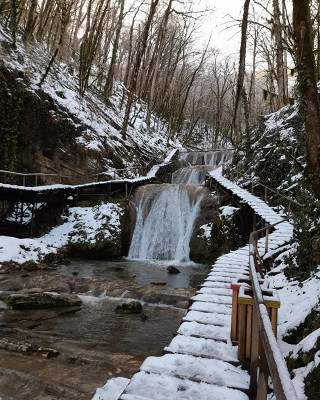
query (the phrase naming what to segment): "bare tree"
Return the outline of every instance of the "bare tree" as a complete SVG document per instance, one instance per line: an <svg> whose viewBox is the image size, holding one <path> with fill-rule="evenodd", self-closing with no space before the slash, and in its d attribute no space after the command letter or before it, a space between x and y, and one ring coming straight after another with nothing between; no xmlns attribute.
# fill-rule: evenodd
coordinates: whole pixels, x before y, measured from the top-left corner
<svg viewBox="0 0 320 400"><path fill-rule="evenodd" d="M122 136L125 141L126 135L128 126L129 118L134 95L137 85L138 76L142 60L146 50L148 37L151 24L154 17L159 0L152 0L151 3L149 13L141 36L141 40L139 40L137 52L135 61L129 86L129 90L125 114L121 131Z"/></svg>
<svg viewBox="0 0 320 400"><path fill-rule="evenodd" d="M106 100L112 93L113 80L114 80L115 67L120 39L120 35L122 27L124 11L125 0L120 0L121 3L119 17L116 31L115 38L113 45L113 50L107 77L104 89L104 99Z"/></svg>
<svg viewBox="0 0 320 400"><path fill-rule="evenodd" d="M242 22L241 35L240 55L239 62L239 70L238 75L236 95L235 102L235 107L233 120L234 136L235 134L236 143L240 143L241 139L240 115L241 97L244 82L245 70L246 49L247 43L247 35L248 19L250 0L245 0L244 7Z"/></svg>

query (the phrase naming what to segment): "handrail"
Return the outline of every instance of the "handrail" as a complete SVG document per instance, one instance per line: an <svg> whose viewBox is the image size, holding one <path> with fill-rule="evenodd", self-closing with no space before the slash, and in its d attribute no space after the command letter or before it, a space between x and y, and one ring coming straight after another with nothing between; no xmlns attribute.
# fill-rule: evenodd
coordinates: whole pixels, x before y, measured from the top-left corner
<svg viewBox="0 0 320 400"><path fill-rule="evenodd" d="M253 294L256 316L258 318L259 328L270 375L271 375L277 400L298 400L298 398L293 385L284 359L282 355L273 332L272 327L267 308L266 308L255 266L255 259L256 255L255 248L256 239L261 232L266 231L282 223L287 221L287 218L275 224L269 226L250 233L249 244L249 261L250 275L252 282ZM251 374L251 378L256 379L253 375L256 374L256 365Z"/></svg>
<svg viewBox="0 0 320 400"><path fill-rule="evenodd" d="M63 175L48 173L21 173L13 171L0 170L0 174L4 174L17 176L21 176L23 179L23 186L25 186L25 178L28 177L35 177L35 186L38 186L38 177L56 177L60 179L66 179L75 178L75 176L69 175ZM99 180L99 177L105 175L109 175L113 174L115 180L116 174L117 172L132 171L138 170L146 168L147 167L139 166L131 166L133 167L129 167L121 169L114 169L106 171L96 174L92 174L91 176L96 177L97 180ZM78 173L78 177L84 178L88 178L89 176L89 175Z"/></svg>
<svg viewBox="0 0 320 400"><path fill-rule="evenodd" d="M255 182L251 181L251 185L257 184L263 187L269 191L270 191L280 197L285 199L291 203L296 205L300 207L304 207L302 206L304 205L294 200L287 196L286 196L279 192L273 189L268 187L262 183L258 181Z"/></svg>

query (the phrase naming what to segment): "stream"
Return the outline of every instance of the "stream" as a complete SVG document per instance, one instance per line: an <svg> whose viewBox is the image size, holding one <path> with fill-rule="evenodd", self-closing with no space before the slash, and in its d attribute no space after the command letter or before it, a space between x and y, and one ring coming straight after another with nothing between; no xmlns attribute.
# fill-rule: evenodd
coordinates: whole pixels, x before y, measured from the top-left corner
<svg viewBox="0 0 320 400"><path fill-rule="evenodd" d="M0 400L24 400L91 399L96 388L103 386L108 379L116 376L131 377L139 368L144 359L149 355L160 356L163 349L171 340L187 310L190 298L208 274L210 267L191 263L189 256L189 243L203 198L209 191L202 185L206 173L224 161L226 154L217 153L197 153L181 155L181 169L174 173L171 184L146 185L137 189L132 198L135 208L135 227L127 259L117 261L73 260L70 265L64 265L52 270L17 271L13 274L0 273L0 290L7 293L42 290L78 294L84 302L80 308L74 309L59 308L36 310L12 310L3 306L0 293ZM117 305L134 300L142 302L142 314L121 314L114 312ZM59 352L59 356L51 358L37 352L24 351L23 346L16 351L17 344L23 345L27 344L37 348L50 348ZM180 270L179 274L168 274L167 267L172 264Z"/></svg>

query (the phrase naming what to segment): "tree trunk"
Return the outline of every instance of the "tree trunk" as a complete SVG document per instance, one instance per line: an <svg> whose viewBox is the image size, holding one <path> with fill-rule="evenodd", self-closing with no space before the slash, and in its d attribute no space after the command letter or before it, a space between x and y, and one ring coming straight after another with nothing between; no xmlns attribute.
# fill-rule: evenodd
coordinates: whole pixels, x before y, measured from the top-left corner
<svg viewBox="0 0 320 400"><path fill-rule="evenodd" d="M124 10L125 0L121 0L120 12L118 22L113 48L112 56L109 68L105 86L104 89L104 93L103 95L105 101L110 95L111 97L113 84L115 67L118 50L120 38L121 29L122 27Z"/></svg>
<svg viewBox="0 0 320 400"><path fill-rule="evenodd" d="M31 0L31 3L28 15L28 17L25 30L23 37L24 42L27 42L32 36L34 28L35 20L35 11L37 7L37 0Z"/></svg>
<svg viewBox="0 0 320 400"><path fill-rule="evenodd" d="M284 78L284 64L283 53L282 32L282 28L280 19L280 15L279 0L273 0L274 25L274 32L276 48L276 65L277 75L278 97L278 105L280 109L285 105L287 101L285 97Z"/></svg>
<svg viewBox="0 0 320 400"><path fill-rule="evenodd" d="M17 23L17 0L11 0L10 20L10 27L12 38L12 47L15 48L16 48L16 41Z"/></svg>
<svg viewBox="0 0 320 400"><path fill-rule="evenodd" d="M124 119L121 132L123 140L126 140L126 136L131 108L133 100L133 96L137 86L137 81L141 63L147 47L147 43L150 27L156 11L157 6L160 0L152 0L147 20L144 29L142 33L141 41L138 45L138 47L135 62L133 69L129 87L128 99L127 102Z"/></svg>
<svg viewBox="0 0 320 400"><path fill-rule="evenodd" d="M319 101L317 89L315 61L313 52L312 29L310 18L309 0L293 0L293 18L294 38L296 46L296 53L299 83L299 87L301 98L301 107L304 117L305 122L306 142L307 164L306 171L311 182L314 191L318 198L320 198L320 114Z"/></svg>
<svg viewBox="0 0 320 400"><path fill-rule="evenodd" d="M147 114L146 121L147 125L150 126L150 122L151 114L154 102L155 92L155 88L157 81L159 66L162 53L165 42L167 26L172 6L173 0L169 0L167 8L164 15L159 34L159 47L156 55L156 59L152 79L150 93L149 97Z"/></svg>
<svg viewBox="0 0 320 400"><path fill-rule="evenodd" d="M237 85L235 101L235 107L233 120L234 136L235 134L236 143L239 144L241 140L240 123L240 117L241 95L244 82L245 70L246 49L247 39L247 33L248 19L250 0L245 0L243 15L242 21L241 40L239 66Z"/></svg>

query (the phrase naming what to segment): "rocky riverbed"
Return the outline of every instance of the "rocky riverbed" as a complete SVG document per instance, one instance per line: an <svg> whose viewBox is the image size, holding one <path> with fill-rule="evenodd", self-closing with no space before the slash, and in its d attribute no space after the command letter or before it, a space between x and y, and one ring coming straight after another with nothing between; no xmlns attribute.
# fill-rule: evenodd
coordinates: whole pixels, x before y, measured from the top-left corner
<svg viewBox="0 0 320 400"><path fill-rule="evenodd" d="M149 355L161 355L163 347L169 343L183 316L197 284L202 281L207 272L205 267L190 266L181 268L181 274L170 275L165 266L129 263L125 262L114 263L82 261L78 260L69 265L60 266L51 264L30 264L21 267L10 263L5 264L0 271L0 395L4 400L91 399L97 387L101 387L109 378L116 376L129 377L138 370L143 360ZM135 301L141 304L136 313L116 312L116 307Z"/></svg>

